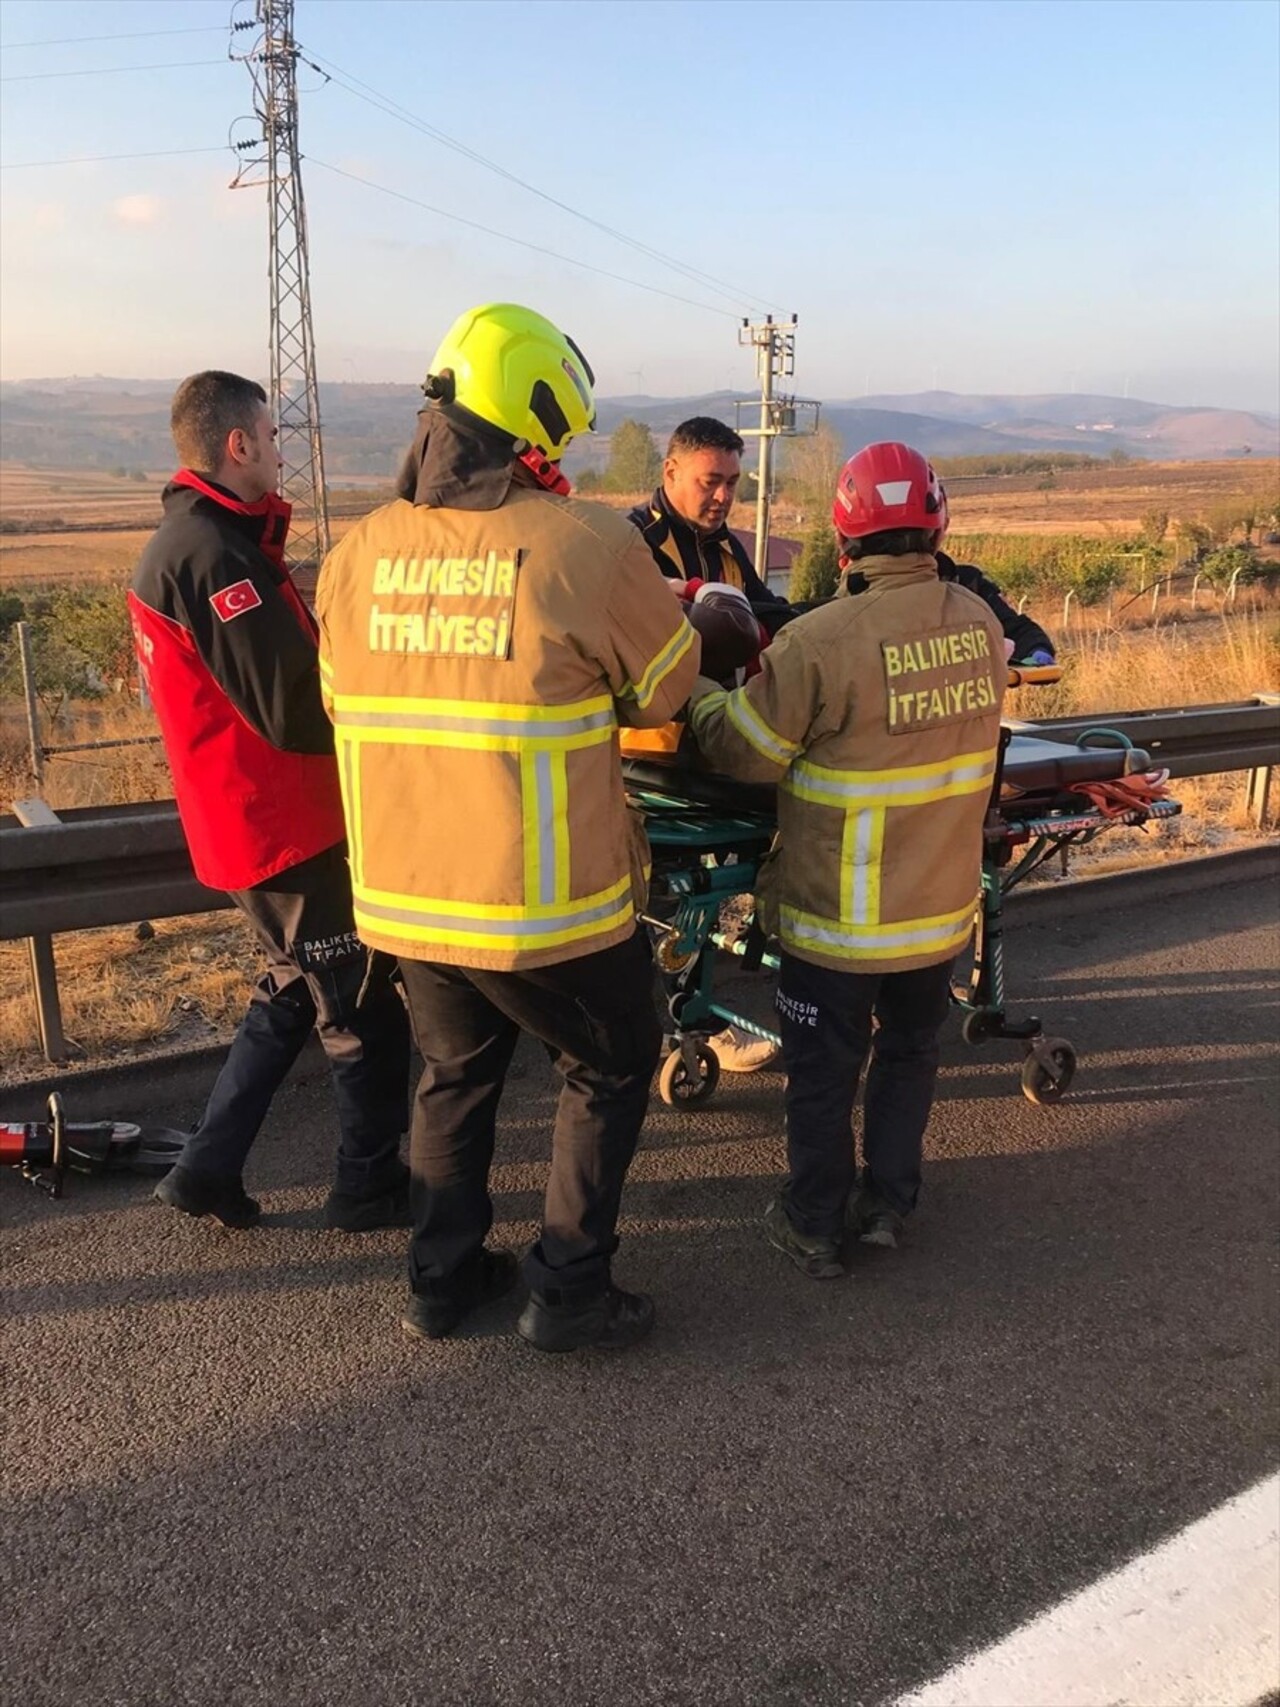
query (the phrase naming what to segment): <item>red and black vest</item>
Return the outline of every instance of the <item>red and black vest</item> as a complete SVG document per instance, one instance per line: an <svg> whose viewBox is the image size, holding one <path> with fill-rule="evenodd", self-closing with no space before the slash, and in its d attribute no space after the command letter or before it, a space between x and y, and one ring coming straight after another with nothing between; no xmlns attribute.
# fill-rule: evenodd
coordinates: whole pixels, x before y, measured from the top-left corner
<svg viewBox="0 0 1280 1707"><path fill-rule="evenodd" d="M175 797L197 877L211 888L246 889L342 841L345 834L333 744L321 702L316 627L282 562L291 507L272 495L250 505L183 469L164 491L165 517L139 563L128 600L142 677L158 718L173 778Z"/></svg>

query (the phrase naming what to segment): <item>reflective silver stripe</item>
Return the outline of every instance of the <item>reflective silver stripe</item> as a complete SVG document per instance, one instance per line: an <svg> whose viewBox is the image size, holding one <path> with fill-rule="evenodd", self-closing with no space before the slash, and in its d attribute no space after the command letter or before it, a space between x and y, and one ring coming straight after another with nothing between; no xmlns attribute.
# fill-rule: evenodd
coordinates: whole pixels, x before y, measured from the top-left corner
<svg viewBox="0 0 1280 1707"><path fill-rule="evenodd" d="M852 916L855 923L869 923L868 902L868 889L869 877L868 866L876 809L869 808L858 811L855 820L853 859Z"/></svg>
<svg viewBox="0 0 1280 1707"><path fill-rule="evenodd" d="M556 862L552 756L549 752L539 751L534 756L534 766L538 831L538 902L544 905L554 904L556 897Z"/></svg>
<svg viewBox="0 0 1280 1707"><path fill-rule="evenodd" d="M929 774L883 780L867 780L865 773L849 772L847 781L816 774L803 760L794 765L792 775L784 785L794 792L805 790L813 794L821 794L843 802L856 799L889 801L906 796L956 788L966 783L980 783L993 776L995 765L993 759L939 770Z"/></svg>
<svg viewBox="0 0 1280 1707"><path fill-rule="evenodd" d="M555 739L600 730L611 730L617 723L612 709L603 709L586 715L556 720L503 718L499 719L399 712L363 712L336 710L334 721L340 727L417 729L441 733L458 733Z"/></svg>
<svg viewBox="0 0 1280 1707"><path fill-rule="evenodd" d="M356 911L371 918L454 933L535 938L630 914L632 904L630 892L625 888L619 896L591 907L563 913L554 917L537 919L517 918L494 919L394 907L369 901L357 893L355 897Z"/></svg>
<svg viewBox="0 0 1280 1707"><path fill-rule="evenodd" d="M800 941L854 949L921 948L945 945L968 933L973 926L968 918L957 923L895 931L882 927L861 932L820 926L794 919L784 907L782 914L783 931Z"/></svg>
<svg viewBox="0 0 1280 1707"><path fill-rule="evenodd" d="M692 648L694 631L686 619L682 617L680 625L673 636L650 662L642 674L639 682L630 685L638 707L646 709L655 696L662 682L686 653Z"/></svg>
<svg viewBox="0 0 1280 1707"><path fill-rule="evenodd" d="M771 729L747 699L745 689L739 689L728 695L725 706L726 715L740 735L765 756L784 766L790 764L794 756L800 749L798 744L787 739Z"/></svg>

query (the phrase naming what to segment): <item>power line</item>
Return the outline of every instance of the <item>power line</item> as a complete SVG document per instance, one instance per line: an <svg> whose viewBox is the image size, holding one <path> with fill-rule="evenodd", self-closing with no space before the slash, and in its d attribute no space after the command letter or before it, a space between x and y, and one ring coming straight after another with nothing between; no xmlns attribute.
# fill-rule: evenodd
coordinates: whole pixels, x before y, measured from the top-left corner
<svg viewBox="0 0 1280 1707"><path fill-rule="evenodd" d="M154 71L229 64L230 60L224 58L211 61L196 61L168 62L156 64L82 69L26 74L11 74L0 77L0 83L72 77L93 76Z"/></svg>
<svg viewBox="0 0 1280 1707"><path fill-rule="evenodd" d="M81 43L97 43L165 36L201 33L224 33L225 25L173 28L161 30L125 32L102 35L54 38L32 41L0 44L0 52L39 47L73 45Z"/></svg>
<svg viewBox="0 0 1280 1707"><path fill-rule="evenodd" d="M652 259L671 268L692 282L711 289L737 303L744 301L760 303L766 300L691 266L574 207L429 123L330 61L317 55L314 67L348 93L406 124L539 198Z"/></svg>
<svg viewBox="0 0 1280 1707"><path fill-rule="evenodd" d="M0 162L0 170L29 169L39 167L51 167L161 157L165 158L190 155L225 152L225 144L205 147L157 150L105 155L69 157L38 161L16 162Z"/></svg>
<svg viewBox="0 0 1280 1707"><path fill-rule="evenodd" d="M426 203L416 198L308 155L307 159L310 164L438 216L583 270L729 319L738 320L739 316L717 306L685 297L662 288L602 268Z"/></svg>

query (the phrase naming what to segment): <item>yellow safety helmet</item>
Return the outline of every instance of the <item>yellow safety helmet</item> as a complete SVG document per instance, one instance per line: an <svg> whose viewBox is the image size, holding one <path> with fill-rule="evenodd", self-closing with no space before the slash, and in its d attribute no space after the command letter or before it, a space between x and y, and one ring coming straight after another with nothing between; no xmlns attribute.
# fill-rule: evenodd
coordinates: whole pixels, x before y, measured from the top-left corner
<svg viewBox="0 0 1280 1707"><path fill-rule="evenodd" d="M595 428L592 369L574 342L536 311L512 303L482 305L460 316L446 334L434 356L424 389L429 397L458 404L480 418L539 449L549 459L557 462L575 435Z"/></svg>

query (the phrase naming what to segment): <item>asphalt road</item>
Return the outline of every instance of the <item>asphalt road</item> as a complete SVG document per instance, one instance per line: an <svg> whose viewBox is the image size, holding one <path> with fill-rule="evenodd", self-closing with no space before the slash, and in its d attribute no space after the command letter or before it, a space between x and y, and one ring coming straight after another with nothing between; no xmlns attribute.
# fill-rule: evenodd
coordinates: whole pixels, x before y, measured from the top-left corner
<svg viewBox="0 0 1280 1707"><path fill-rule="evenodd" d="M76 1178L55 1204L9 1173L0 1178L6 1299L3 1683L15 1704L498 1707L502 1704L818 1707L886 1702L1220 1504L1277 1465L1277 893L1272 879L1183 885L1156 874L1027 910L1010 931L1011 990L1080 1047L1078 1087L1056 1110L1024 1101L1010 1048L966 1049L950 1029L920 1211L899 1253L861 1251L847 1284L809 1283L765 1246L757 1224L782 1160L779 1077L730 1077L704 1112L675 1114L656 1102L625 1200L619 1278L656 1294L661 1322L643 1350L547 1359L514 1338L515 1300L434 1348L402 1335L403 1235L338 1236L318 1226L334 1123L326 1085L312 1073L282 1096L249 1167L268 1222L243 1235L184 1220L151 1204L144 1181ZM495 1175L498 1243L517 1249L531 1236L545 1160L552 1081L540 1057L525 1053L509 1088ZM180 1123L197 1112L211 1070L204 1065L87 1084L72 1111ZM0 1115L35 1115L35 1098L6 1092Z"/></svg>

